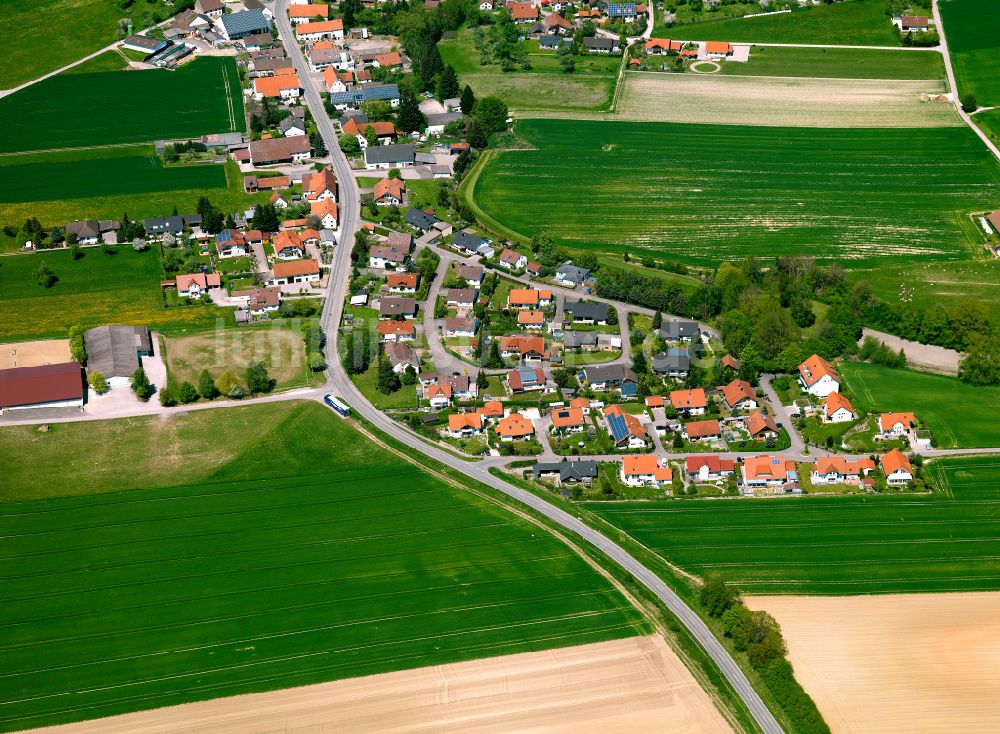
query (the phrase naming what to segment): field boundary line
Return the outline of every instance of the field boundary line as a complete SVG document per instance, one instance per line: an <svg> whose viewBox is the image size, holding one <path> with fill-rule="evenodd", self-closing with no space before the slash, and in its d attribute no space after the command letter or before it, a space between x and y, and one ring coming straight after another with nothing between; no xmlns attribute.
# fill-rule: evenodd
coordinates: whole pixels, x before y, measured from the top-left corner
<svg viewBox="0 0 1000 734"><path fill-rule="evenodd" d="M85 150L99 150L108 148L142 147L147 148L155 141L141 141L137 142L117 143L102 145L98 145L76 146L57 148L38 149L15 151L0 152L0 157L10 157L63 152Z"/></svg>

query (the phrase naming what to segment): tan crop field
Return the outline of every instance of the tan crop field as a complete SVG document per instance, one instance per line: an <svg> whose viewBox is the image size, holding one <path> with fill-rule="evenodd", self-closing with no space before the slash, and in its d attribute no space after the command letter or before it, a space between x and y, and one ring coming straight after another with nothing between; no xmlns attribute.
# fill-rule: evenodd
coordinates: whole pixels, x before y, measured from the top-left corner
<svg viewBox="0 0 1000 734"><path fill-rule="evenodd" d="M462 75L462 81L469 84L478 96L495 95L504 100L511 110L517 111L564 110L574 116L590 116L589 110L605 108L610 102L615 80L615 76L581 75L576 77L544 73L499 74L495 73L468 73Z"/></svg>
<svg viewBox="0 0 1000 734"><path fill-rule="evenodd" d="M966 734L995 734L1000 720L1000 592L833 597L747 597L747 606L768 611L781 624L797 679L814 700L834 734L940 734L945 731Z"/></svg>
<svg viewBox="0 0 1000 734"><path fill-rule="evenodd" d="M607 119L795 127L930 127L961 126L961 121L949 103L929 100L928 95L945 92L941 81L830 79L771 77L737 77L628 72L625 77L617 113Z"/></svg>
<svg viewBox="0 0 1000 734"><path fill-rule="evenodd" d="M364 732L368 734L395 732L481 732L522 731L575 734L606 734L613 731L634 734L722 734L733 731L679 659L659 637L633 637L627 639L422 668L258 694L219 699L86 722L34 730L39 734L122 734L139 731L166 734L243 734L247 732Z"/></svg>

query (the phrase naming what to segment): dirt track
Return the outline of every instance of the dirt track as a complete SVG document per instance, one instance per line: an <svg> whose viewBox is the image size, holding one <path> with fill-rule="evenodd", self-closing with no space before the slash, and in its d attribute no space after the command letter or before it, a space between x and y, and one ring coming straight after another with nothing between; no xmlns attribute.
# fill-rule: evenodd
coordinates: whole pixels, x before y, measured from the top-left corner
<svg viewBox="0 0 1000 734"><path fill-rule="evenodd" d="M284 734L364 732L370 734L393 732L501 732L518 731L602 734L610 732L692 734L721 734L732 730L675 654L660 637L636 637L623 640L432 667L285 690L196 703L70 725L32 730L36 734L117 734L140 731L144 734Z"/></svg>
<svg viewBox="0 0 1000 734"><path fill-rule="evenodd" d="M745 600L752 609L765 609L777 618L788 643L789 655L797 677L819 707L834 734L940 734L945 731L966 734L993 734L1000 729L1000 593L950 593L848 597L758 597Z"/></svg>
<svg viewBox="0 0 1000 734"><path fill-rule="evenodd" d="M46 340L0 344L0 369L37 366L67 362L71 360L70 344L68 339Z"/></svg>

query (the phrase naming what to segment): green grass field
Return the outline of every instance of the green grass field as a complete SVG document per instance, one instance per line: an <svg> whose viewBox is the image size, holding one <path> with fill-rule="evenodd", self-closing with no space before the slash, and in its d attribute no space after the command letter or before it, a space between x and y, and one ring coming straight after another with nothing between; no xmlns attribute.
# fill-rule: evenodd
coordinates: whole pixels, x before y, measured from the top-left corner
<svg viewBox="0 0 1000 734"><path fill-rule="evenodd" d="M907 296L916 305L924 309L939 304L950 310L956 303L967 300L974 300L989 308L992 323L1000 323L1000 259L991 258L962 261L930 261L899 264L885 264L869 270L851 271L852 279L867 279L877 295L889 303L898 304L901 286L907 288Z"/></svg>
<svg viewBox="0 0 1000 734"><path fill-rule="evenodd" d="M175 70L117 71L58 75L0 100L0 112L11 124L0 142L0 153L144 142L245 129L240 83L234 59L227 57L201 57Z"/></svg>
<svg viewBox="0 0 1000 734"><path fill-rule="evenodd" d="M966 213L1000 206L999 167L970 130L958 128L909 130L782 128L558 120L524 120L515 130L538 149L499 152L467 188L485 223L527 237L544 232L568 247L651 254L707 264L752 254L762 258L792 253L842 261L867 260L912 262L913 258L954 259L967 257L975 226Z"/></svg>
<svg viewBox="0 0 1000 734"><path fill-rule="evenodd" d="M118 20L131 17L137 30L169 16L165 3L159 0L146 0L132 4L127 10L122 10L119 4L108 0L22 0L4 4L0 24L0 36L5 40L0 49L0 65L4 70L3 88L11 88L52 71L98 50L118 38Z"/></svg>
<svg viewBox="0 0 1000 734"><path fill-rule="evenodd" d="M251 203L268 200L266 194L245 195L237 164L230 160L226 164L182 165L164 167L150 145L126 146L0 156L0 225L10 224L18 228L27 217L36 216L46 227L59 226L78 219L119 218L124 210L133 218L168 215L175 206L182 213L194 211L199 197L204 195L226 212L241 210Z"/></svg>
<svg viewBox="0 0 1000 734"><path fill-rule="evenodd" d="M840 364L840 374L856 409L874 412L913 412L932 432L937 448L949 448L1000 447L1000 426L994 417L1000 408L1000 387L978 387L962 382L956 378L909 370L898 370L865 363L848 362Z"/></svg>
<svg viewBox="0 0 1000 734"><path fill-rule="evenodd" d="M722 573L749 594L814 594L837 595L907 592L1000 590L1000 558L995 551L1000 540L996 520L1000 507L1000 459L990 457L941 461L929 468L945 491L928 496L904 495L821 497L755 500L739 499L725 502L671 501L633 505L589 504L588 508L672 562L695 574Z"/></svg>
<svg viewBox="0 0 1000 734"><path fill-rule="evenodd" d="M978 113L972 118L976 125L996 144L1000 144L1000 109L990 109Z"/></svg>
<svg viewBox="0 0 1000 734"><path fill-rule="evenodd" d="M884 0L850 0L842 3L814 6L784 14L750 18L713 20L676 26L672 28L656 27L653 36L687 40L713 40L755 43L794 43L840 45L899 46L900 42L886 13Z"/></svg>
<svg viewBox="0 0 1000 734"><path fill-rule="evenodd" d="M924 52L822 48L760 47L752 48L749 62L743 63L721 63L721 74L732 75L871 79L936 80L944 78L944 67L941 55L935 52Z"/></svg>
<svg viewBox="0 0 1000 734"><path fill-rule="evenodd" d="M481 66L479 62L480 52L475 48L472 32L463 29L455 38L442 41L439 46L443 61L456 69L463 84L469 84L478 96L493 95L501 97L513 110L595 110L607 108L610 103L621 62L621 58L596 55L576 57L576 71L568 76L563 72L554 52L539 51L537 41L527 41L531 69L504 73L498 65Z"/></svg>
<svg viewBox="0 0 1000 734"><path fill-rule="evenodd" d="M232 323L232 311L208 306L163 308L159 286L163 273L155 248L143 253L137 253L129 247L122 247L113 255L106 255L98 249L85 249L83 258L74 261L69 250L64 250L0 257L0 342L49 337L63 337L73 324L88 327L105 324L148 324L152 329L180 335L213 328L220 320L223 325ZM38 285L32 273L44 263L57 275L58 282L49 289Z"/></svg>
<svg viewBox="0 0 1000 734"><path fill-rule="evenodd" d="M1000 54L1000 42L996 30L1000 21L1000 5L990 0L940 0L939 7L960 94L973 93L981 106L1000 106L1000 76L997 72L997 59Z"/></svg>
<svg viewBox="0 0 1000 734"><path fill-rule="evenodd" d="M199 480L186 472L174 472L170 487L0 505L0 526L5 537L0 573L4 581L1 672L4 677L0 728L12 730L199 700L482 657L614 639L648 632L639 613L575 553L532 525L421 470L369 442L330 411L314 403L214 411L176 450L222 443L231 422L253 425L243 451ZM59 426L13 469L27 475L28 464L70 457L56 436L77 427ZM76 461L90 464L89 443L101 440L90 435ZM312 448L306 473L297 473L304 447ZM8 429L0 429L0 442L8 443Z"/></svg>

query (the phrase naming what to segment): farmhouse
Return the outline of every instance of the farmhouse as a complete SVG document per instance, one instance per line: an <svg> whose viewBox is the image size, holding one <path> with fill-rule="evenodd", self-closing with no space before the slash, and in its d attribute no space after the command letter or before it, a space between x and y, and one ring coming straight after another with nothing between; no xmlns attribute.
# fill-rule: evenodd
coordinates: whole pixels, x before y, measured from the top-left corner
<svg viewBox="0 0 1000 734"><path fill-rule="evenodd" d="M721 428L718 420L710 419L711 420L693 421L685 424L682 429L682 434L686 440L691 442L710 441L714 441L721 438Z"/></svg>
<svg viewBox="0 0 1000 734"><path fill-rule="evenodd" d="M777 456L760 455L744 458L743 469L743 481L746 486L752 489L765 488L777 488L782 487L788 483L797 481L798 477L795 462L792 460Z"/></svg>
<svg viewBox="0 0 1000 734"><path fill-rule="evenodd" d="M905 33L910 31L925 32L929 30L929 20L927 16L920 16L904 15L899 17L899 27L901 31Z"/></svg>
<svg viewBox="0 0 1000 734"><path fill-rule="evenodd" d="M826 457L818 457L813 466L810 478L813 484L823 485L832 484L850 484L859 485L863 483L863 479L871 472L875 470L875 463L869 459L849 460L843 457L828 456Z"/></svg>
<svg viewBox="0 0 1000 734"><path fill-rule="evenodd" d="M916 419L914 413L882 413L879 417L879 427L881 435L886 438L901 438L910 436L915 425Z"/></svg>
<svg viewBox="0 0 1000 734"><path fill-rule="evenodd" d="M818 397L824 398L833 392L839 392L840 380L832 365L826 360L815 353L799 366L799 381L804 391Z"/></svg>
<svg viewBox="0 0 1000 734"><path fill-rule="evenodd" d="M385 319L394 319L401 317L408 319L412 319L416 316L417 310L417 303L414 298L404 297L385 297L380 299L379 312L380 318Z"/></svg>
<svg viewBox="0 0 1000 734"><path fill-rule="evenodd" d="M724 401L726 405L731 411L744 410L751 410L757 408L758 404L755 393L751 385L747 381L736 379L726 385L719 388L723 396Z"/></svg>
<svg viewBox="0 0 1000 734"><path fill-rule="evenodd" d="M297 136L288 138L276 138L251 141L249 145L250 161L252 165L269 165L285 163L296 163L310 157L311 151L308 136Z"/></svg>
<svg viewBox="0 0 1000 734"><path fill-rule="evenodd" d="M317 41L326 38L339 40L344 38L343 20L339 18L338 19L299 23L295 28L296 39L300 42Z"/></svg>
<svg viewBox="0 0 1000 734"><path fill-rule="evenodd" d="M582 482L588 484L597 477L598 471L597 462L589 460L571 461L564 459L558 462L536 463L532 470L535 479L558 479L560 484L573 484Z"/></svg>
<svg viewBox="0 0 1000 734"><path fill-rule="evenodd" d="M297 24L310 21L318 17L325 19L329 17L329 6L326 4L297 4L288 6L290 23Z"/></svg>
<svg viewBox="0 0 1000 734"><path fill-rule="evenodd" d="M857 415L852 405L848 399L839 392L831 392L825 399L822 405L821 411L825 421L831 423L848 422L856 419Z"/></svg>
<svg viewBox="0 0 1000 734"><path fill-rule="evenodd" d="M464 413L462 414L452 414L448 416L449 426L449 434L455 438L463 438L475 435L481 434L483 430L483 419L481 415L477 413Z"/></svg>
<svg viewBox="0 0 1000 734"><path fill-rule="evenodd" d="M701 387L695 389L671 391L668 396L671 404L679 413L689 416L696 416L705 414L707 406L707 398L705 392Z"/></svg>
<svg viewBox="0 0 1000 734"><path fill-rule="evenodd" d="M658 458L654 455L643 455L639 456L628 456L624 457L620 471L620 480L628 486L651 486L660 487L673 482L672 468L661 466Z"/></svg>
<svg viewBox="0 0 1000 734"><path fill-rule="evenodd" d="M415 325L411 320L380 320L377 325L379 335L381 341L396 341L413 340L416 334Z"/></svg>
<svg viewBox="0 0 1000 734"><path fill-rule="evenodd" d="M288 100L298 98L302 92L302 86L296 73L271 76L260 76L253 79L254 93L255 98L259 101L265 98Z"/></svg>
<svg viewBox="0 0 1000 734"><path fill-rule="evenodd" d="M637 449L646 447L648 439L648 433L639 420L634 416L625 412L620 405L612 405L603 409L608 431L617 448Z"/></svg>
<svg viewBox="0 0 1000 734"><path fill-rule="evenodd" d="M260 9L254 9L223 15L220 20L223 32L228 40L239 40L252 35L270 33L271 27L271 22Z"/></svg>
<svg viewBox="0 0 1000 734"><path fill-rule="evenodd" d="M587 425L582 409L576 408L560 408L553 410L551 414L552 430L555 433L578 433L584 431Z"/></svg>
<svg viewBox="0 0 1000 734"><path fill-rule="evenodd" d="M197 0L193 8L199 13L215 19L220 18L224 11L223 0Z"/></svg>
<svg viewBox="0 0 1000 734"><path fill-rule="evenodd" d="M709 481L717 481L729 476L735 471L735 462L730 459L723 459L715 455L705 455L688 457L685 463L685 469L690 481L704 482Z"/></svg>
<svg viewBox="0 0 1000 734"><path fill-rule="evenodd" d="M608 322L609 304L600 302L567 301L564 306L564 311L572 316L573 323L606 325Z"/></svg>
<svg viewBox="0 0 1000 734"><path fill-rule="evenodd" d="M320 270L319 263L314 259L307 259L287 262L279 262L274 265L272 275L268 280L268 285L277 286L301 283L302 284L312 283L320 280Z"/></svg>
<svg viewBox="0 0 1000 734"><path fill-rule="evenodd" d="M508 442L525 439L533 435L534 429L531 421L525 417L518 413L514 412L499 421L497 425L496 432L502 442Z"/></svg>
<svg viewBox="0 0 1000 734"><path fill-rule="evenodd" d="M100 372L112 387L128 385L132 375L140 365L140 357L152 355L153 351L149 329L144 326L131 326L109 325L90 329L84 332L84 340L87 357L87 369L89 373Z"/></svg>
<svg viewBox="0 0 1000 734"><path fill-rule="evenodd" d="M338 192L338 183L335 174L325 166L321 171L302 175L302 189L303 197L311 203L322 201L328 199L336 201Z"/></svg>
<svg viewBox="0 0 1000 734"><path fill-rule="evenodd" d="M365 168L369 170L387 169L409 167L413 165L415 160L415 153L411 144L391 144L389 145L367 146L364 151Z"/></svg>
<svg viewBox="0 0 1000 734"><path fill-rule="evenodd" d="M506 376L506 381L508 389L511 394L543 390L547 387L544 372L539 368L522 367L517 369L509 371Z"/></svg>
<svg viewBox="0 0 1000 734"><path fill-rule="evenodd" d="M880 463L886 477L887 484L891 486L898 486L903 485L912 480L913 476L912 468L909 460L906 455L896 448L880 457Z"/></svg>
<svg viewBox="0 0 1000 734"><path fill-rule="evenodd" d="M776 438L780 432L778 427L772 416L763 414L761 410L757 410L749 416L746 422L747 431L751 439L756 440L772 438Z"/></svg>
<svg viewBox="0 0 1000 734"><path fill-rule="evenodd" d="M82 409L84 395L83 372L80 364L76 362L68 362L30 367L18 367L0 370L0 412L23 409L42 408L62 408L73 407Z"/></svg>
<svg viewBox="0 0 1000 734"><path fill-rule="evenodd" d="M179 295L186 296L190 298L198 298L203 295L208 293L209 289L221 287L221 280L218 273L196 273L179 275L175 278L175 284Z"/></svg>

